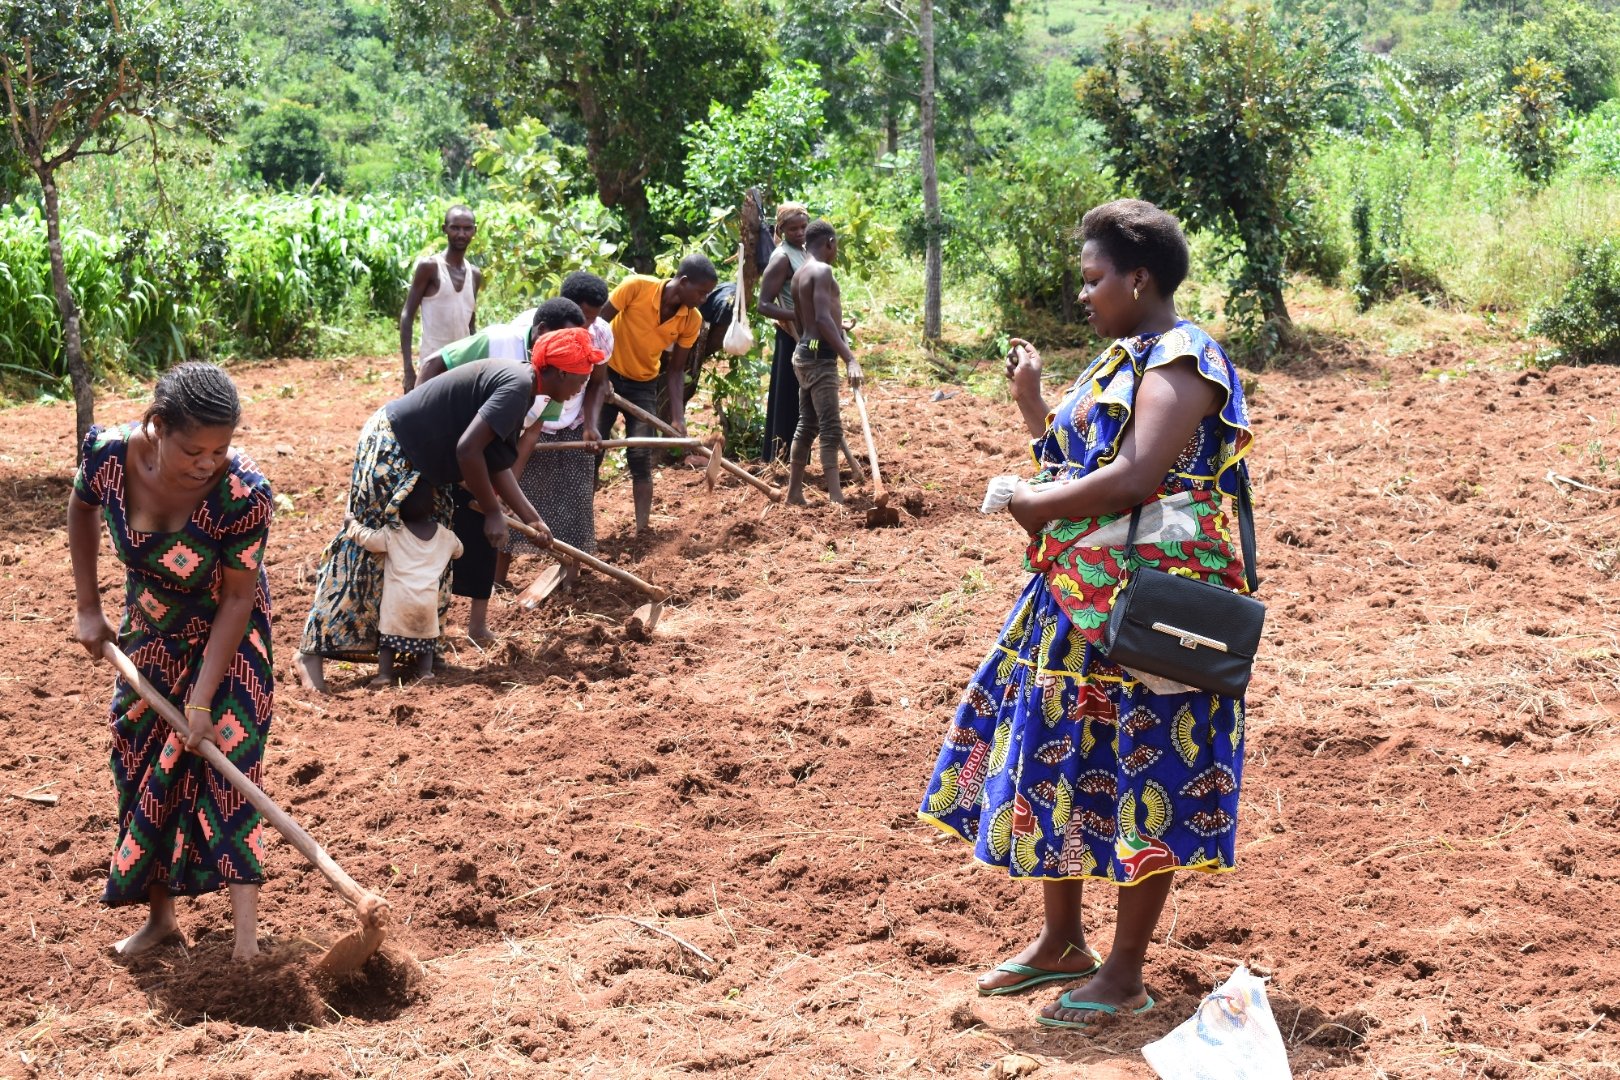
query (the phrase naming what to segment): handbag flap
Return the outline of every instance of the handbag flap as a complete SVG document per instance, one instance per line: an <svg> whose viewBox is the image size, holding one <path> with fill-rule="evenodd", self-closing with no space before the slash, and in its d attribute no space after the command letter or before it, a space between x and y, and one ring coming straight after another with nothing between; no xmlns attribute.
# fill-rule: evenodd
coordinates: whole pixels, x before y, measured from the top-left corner
<svg viewBox="0 0 1620 1080"><path fill-rule="evenodd" d="M1165 634L1172 642L1179 639L1189 646L1208 647L1251 661L1255 658L1263 627L1265 608L1259 601L1216 584L1143 567L1134 571L1125 591L1115 601L1123 607L1123 620L1138 628Z"/></svg>

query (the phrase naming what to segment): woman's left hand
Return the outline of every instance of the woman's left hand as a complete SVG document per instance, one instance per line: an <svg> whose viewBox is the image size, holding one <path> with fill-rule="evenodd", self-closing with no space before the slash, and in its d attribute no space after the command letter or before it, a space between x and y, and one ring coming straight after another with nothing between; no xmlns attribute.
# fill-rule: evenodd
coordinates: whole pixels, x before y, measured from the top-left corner
<svg viewBox="0 0 1620 1080"><path fill-rule="evenodd" d="M183 711L189 730L189 734L184 744L187 751L195 752L205 740L218 745L217 731L218 725L210 707L207 712L202 711L209 706L202 702L191 702Z"/></svg>
<svg viewBox="0 0 1620 1080"><path fill-rule="evenodd" d="M1006 509L1022 527L1032 536L1037 535L1047 523L1047 519L1040 507L1036 488L1026 482L1021 482L1015 491Z"/></svg>

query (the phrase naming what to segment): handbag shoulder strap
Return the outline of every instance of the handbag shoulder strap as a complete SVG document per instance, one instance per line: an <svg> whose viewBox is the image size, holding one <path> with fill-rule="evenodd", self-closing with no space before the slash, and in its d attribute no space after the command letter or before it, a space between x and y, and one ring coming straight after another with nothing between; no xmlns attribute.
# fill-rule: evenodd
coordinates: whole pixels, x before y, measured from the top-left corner
<svg viewBox="0 0 1620 1080"><path fill-rule="evenodd" d="M1237 509L1241 548L1246 584L1251 595L1258 591L1260 581L1257 575L1256 560L1256 545L1254 527L1251 489L1246 463L1239 463L1239 483L1237 497ZM1136 539L1142 511L1142 504L1133 508L1124 551L1124 569L1134 569L1136 560Z"/></svg>

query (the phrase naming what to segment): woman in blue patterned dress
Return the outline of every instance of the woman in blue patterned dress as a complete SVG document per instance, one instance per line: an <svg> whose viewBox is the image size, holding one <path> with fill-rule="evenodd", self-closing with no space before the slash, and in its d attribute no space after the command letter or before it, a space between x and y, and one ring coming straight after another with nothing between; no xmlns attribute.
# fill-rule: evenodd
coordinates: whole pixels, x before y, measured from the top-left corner
<svg viewBox="0 0 1620 1080"><path fill-rule="evenodd" d="M1234 868L1236 814L1243 753L1243 703L1112 665L1097 647L1116 591L1127 575L1120 568L1131 510L1144 507L1135 555L1145 564L1243 590L1242 567L1220 499L1248 481L1241 460L1250 442L1249 426L1238 374L1217 343L1175 313L1174 294L1189 268L1186 242L1174 217L1144 201L1122 200L1094 208L1082 220L1082 302L1094 331L1115 343L1092 362L1054 410L1041 398L1039 353L1017 340L1006 370L1041 472L1015 492L1009 510L1031 536L1026 565L1033 574L954 717L921 808L923 819L975 845L977 858L1043 884L1044 925L1031 944L978 980L981 994L1007 994L1058 981L1080 983L1042 1011L1040 1024L1080 1029L1118 1012L1144 1012L1154 1004L1142 977L1146 951L1177 869L1224 872ZM1087 878L1120 886L1116 932L1106 961L1088 948L1081 920L1082 884Z"/></svg>
<svg viewBox="0 0 1620 1080"><path fill-rule="evenodd" d="M262 817L193 750L208 739L256 784L271 721L273 693L269 591L262 564L273 508L271 489L251 460L230 449L241 410L235 386L218 366L188 362L161 377L144 420L116 427L89 429L69 505L68 531L77 603L76 639L99 661L103 642L116 641L157 690L183 709L191 735L183 742L121 677L115 682L111 711L111 765L118 792L118 837L103 898L109 906L149 904L146 926L114 946L121 955L136 955L179 935L173 896L206 894L228 885L235 929L234 956L242 961L256 955L256 904L264 854ZM116 632L103 613L98 585L99 519L105 521L115 555L127 570L122 626Z"/></svg>

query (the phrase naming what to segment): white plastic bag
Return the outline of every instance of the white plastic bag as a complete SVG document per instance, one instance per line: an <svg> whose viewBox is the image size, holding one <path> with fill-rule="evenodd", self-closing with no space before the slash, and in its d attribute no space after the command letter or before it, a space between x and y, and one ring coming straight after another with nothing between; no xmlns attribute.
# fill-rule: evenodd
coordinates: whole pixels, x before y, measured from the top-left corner
<svg viewBox="0 0 1620 1080"><path fill-rule="evenodd" d="M1143 1056L1162 1080L1292 1080L1286 1052L1261 979L1250 974L1246 966L1239 966L1229 979L1204 999L1196 1013L1160 1040L1142 1047Z"/></svg>
<svg viewBox="0 0 1620 1080"><path fill-rule="evenodd" d="M733 300L732 319L723 339L723 350L730 355L745 355L753 349L755 341L747 316L747 297L744 285L744 269L745 247L740 244L739 251L737 285Z"/></svg>

